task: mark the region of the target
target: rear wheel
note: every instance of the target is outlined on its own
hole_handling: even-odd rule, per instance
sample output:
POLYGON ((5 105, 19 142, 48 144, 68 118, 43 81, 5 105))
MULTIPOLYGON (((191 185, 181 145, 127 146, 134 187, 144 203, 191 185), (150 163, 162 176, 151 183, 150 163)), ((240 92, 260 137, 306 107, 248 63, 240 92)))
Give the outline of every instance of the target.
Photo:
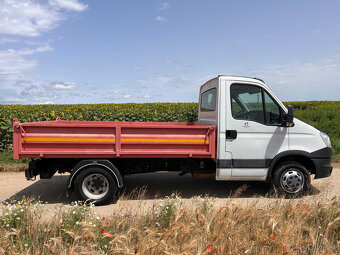
POLYGON ((299 196, 303 194, 310 189, 310 175, 304 165, 294 161, 286 161, 279 165, 274 173, 273 178, 273 184, 274 188, 279 192, 277 193, 284 195, 288 197, 299 196))
POLYGON ((105 204, 113 200, 117 191, 117 184, 112 174, 101 168, 88 168, 81 171, 81 172, 77 177, 75 181, 75 190, 77 194, 80 199, 86 201, 93 202, 97 205, 105 204))

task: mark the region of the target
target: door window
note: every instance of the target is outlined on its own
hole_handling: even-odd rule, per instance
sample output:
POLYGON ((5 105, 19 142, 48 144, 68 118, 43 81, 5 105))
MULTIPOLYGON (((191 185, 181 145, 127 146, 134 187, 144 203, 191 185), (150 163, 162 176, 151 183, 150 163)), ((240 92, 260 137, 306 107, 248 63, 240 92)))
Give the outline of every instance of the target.
POLYGON ((269 94, 260 87, 252 85, 236 84, 231 85, 231 101, 232 103, 231 108, 232 112, 232 116, 236 119, 248 120, 258 122, 262 124, 271 125, 281 125, 281 113, 280 108, 277 104, 269 95, 269 94))
POLYGON ((231 88, 232 110, 232 116, 236 119, 242 119, 255 121, 263 124, 265 123, 264 118, 263 104, 262 95, 262 91, 260 87, 249 85, 232 85, 231 88))
POLYGON ((265 109, 265 114, 266 114, 265 118, 267 122, 267 125, 280 125, 282 121, 281 120, 281 111, 279 106, 278 105, 270 96, 266 91, 264 91, 265 109))

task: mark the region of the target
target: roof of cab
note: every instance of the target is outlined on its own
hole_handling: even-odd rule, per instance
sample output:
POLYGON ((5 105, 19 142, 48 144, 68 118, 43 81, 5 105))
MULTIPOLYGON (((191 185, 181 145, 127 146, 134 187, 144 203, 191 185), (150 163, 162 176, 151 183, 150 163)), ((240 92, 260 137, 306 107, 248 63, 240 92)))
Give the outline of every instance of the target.
POLYGON ((259 83, 267 87, 267 86, 263 80, 255 77, 238 76, 232 75, 218 75, 218 76, 213 78, 206 82, 201 86, 201 88, 205 86, 207 84, 213 80, 217 79, 221 77, 227 80, 237 81, 242 82, 252 82, 259 83))

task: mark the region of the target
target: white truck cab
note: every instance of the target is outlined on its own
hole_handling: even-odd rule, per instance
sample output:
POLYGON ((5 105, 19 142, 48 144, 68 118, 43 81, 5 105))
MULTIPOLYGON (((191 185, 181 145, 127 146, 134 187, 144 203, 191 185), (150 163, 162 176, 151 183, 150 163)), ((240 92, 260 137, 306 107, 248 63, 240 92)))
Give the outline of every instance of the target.
POLYGON ((270 181, 278 191, 288 194, 298 194, 307 190, 310 183, 310 175, 314 174, 316 179, 330 176, 332 171, 331 160, 332 153, 331 144, 328 136, 311 126, 293 117, 293 107, 286 108, 261 79, 221 75, 201 85, 200 91, 198 122, 202 124, 213 124, 217 126, 216 159, 216 180, 255 180, 270 181))

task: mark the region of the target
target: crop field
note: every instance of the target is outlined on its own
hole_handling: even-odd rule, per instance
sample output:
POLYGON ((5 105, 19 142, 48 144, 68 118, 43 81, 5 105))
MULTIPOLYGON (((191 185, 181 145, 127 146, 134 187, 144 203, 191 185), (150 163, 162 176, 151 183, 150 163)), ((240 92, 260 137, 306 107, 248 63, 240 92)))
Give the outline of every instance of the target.
POLYGON ((339 222, 340 204, 338 198, 323 202, 285 201, 279 200, 266 206, 258 207, 256 199, 250 207, 245 207, 232 203, 215 207, 213 198, 207 197, 194 197, 190 206, 183 204, 180 197, 173 195, 155 203, 151 209, 142 214, 123 212, 116 213, 109 217, 99 217, 90 205, 76 203, 64 210, 56 210, 55 214, 51 220, 44 220, 43 213, 44 204, 28 200, 12 201, 4 206, 0 207, 0 254, 7 254, 184 254, 313 254, 340 254, 339 236, 340 220, 339 222))
MULTIPOLYGON (((21 122, 43 121, 56 119, 58 115, 64 120, 91 120, 114 121, 144 121, 149 122, 153 121, 168 122, 193 122, 197 120, 198 103, 146 103, 142 104, 132 103, 127 104, 109 104, 67 105, 0 105, 0 150, 10 149, 12 141, 12 118, 16 117, 21 122)), ((340 101, 309 101, 305 102, 287 102, 286 105, 293 104, 295 111, 295 116, 301 120, 317 128, 330 136, 335 155, 340 153, 340 101)))

